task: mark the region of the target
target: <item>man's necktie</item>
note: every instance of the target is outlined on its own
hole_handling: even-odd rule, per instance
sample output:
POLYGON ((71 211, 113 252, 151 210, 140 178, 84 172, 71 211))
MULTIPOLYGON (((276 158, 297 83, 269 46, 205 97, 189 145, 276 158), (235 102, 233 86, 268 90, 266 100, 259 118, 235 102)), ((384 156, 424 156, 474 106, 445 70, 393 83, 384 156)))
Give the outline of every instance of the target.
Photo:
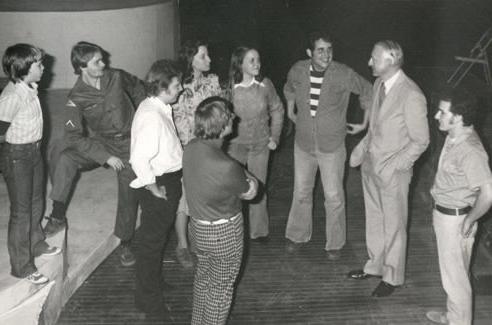
POLYGON ((384 100, 386 96, 385 87, 384 82, 382 82, 380 87, 378 99, 379 107, 381 107, 384 100))

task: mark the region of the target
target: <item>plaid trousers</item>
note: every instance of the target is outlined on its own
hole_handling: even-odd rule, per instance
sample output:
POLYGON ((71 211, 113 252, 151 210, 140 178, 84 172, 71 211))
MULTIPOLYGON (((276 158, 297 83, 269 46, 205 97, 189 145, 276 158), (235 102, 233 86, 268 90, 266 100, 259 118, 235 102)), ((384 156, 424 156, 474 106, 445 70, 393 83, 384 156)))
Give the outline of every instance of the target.
POLYGON ((192 318, 191 325, 220 325, 226 323, 232 301, 234 285, 240 268, 243 251, 243 217, 240 215, 233 220, 223 224, 217 225, 204 225, 191 218, 191 225, 190 232, 192 239, 196 244, 196 252, 198 259, 197 269, 195 274, 194 283, 192 318))

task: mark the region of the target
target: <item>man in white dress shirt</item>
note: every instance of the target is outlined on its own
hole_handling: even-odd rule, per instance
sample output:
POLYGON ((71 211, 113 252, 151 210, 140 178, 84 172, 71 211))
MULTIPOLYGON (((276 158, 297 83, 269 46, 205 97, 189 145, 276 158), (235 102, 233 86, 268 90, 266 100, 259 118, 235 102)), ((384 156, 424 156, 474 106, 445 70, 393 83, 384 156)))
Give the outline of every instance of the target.
POLYGON ((172 61, 166 60, 159 60, 153 64, 146 78, 148 85, 147 93, 148 97, 140 104, 133 120, 131 131, 131 141, 130 162, 137 178, 130 183, 131 187, 137 189, 139 201, 142 209, 140 230, 137 235, 140 244, 137 252, 136 273, 136 284, 135 303, 137 308, 146 313, 162 315, 165 309, 162 292, 164 283, 161 277, 163 252, 168 238, 168 234, 173 224, 182 190, 181 184, 182 170, 182 149, 172 117, 171 103, 175 102, 181 90, 181 74, 172 61))

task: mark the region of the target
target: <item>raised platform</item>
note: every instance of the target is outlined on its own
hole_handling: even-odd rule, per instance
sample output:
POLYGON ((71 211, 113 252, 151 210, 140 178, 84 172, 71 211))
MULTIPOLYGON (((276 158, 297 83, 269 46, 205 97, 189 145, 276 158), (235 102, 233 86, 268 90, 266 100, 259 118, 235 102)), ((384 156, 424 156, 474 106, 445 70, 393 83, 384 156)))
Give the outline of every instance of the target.
MULTIPOLYGON (((101 262, 110 254, 119 243, 119 239, 112 235, 116 205, 116 179, 113 171, 100 168, 93 171, 84 173, 79 181, 67 214, 69 219, 69 227, 65 238, 65 233, 61 233, 48 240, 50 244, 60 246, 64 248, 63 254, 53 257, 41 257, 36 259, 36 264, 41 272, 46 275, 55 282, 48 297, 45 302, 41 316, 46 324, 54 324, 63 306, 75 291, 101 262)), ((10 267, 6 241, 9 202, 3 178, 0 182, 0 230, 2 234, 0 238, 0 299, 0 324, 25 324, 18 321, 8 323, 2 322, 2 317, 31 298, 42 286, 32 285, 26 281, 15 278, 10 275, 10 267)), ((33 304, 32 313, 35 314, 37 309, 33 304)), ((23 311, 19 316, 26 315, 23 311)))
MULTIPOLYGON (((116 212, 117 182, 114 171, 110 169, 99 168, 91 171, 82 173, 74 192, 67 213, 69 225, 67 233, 61 233, 48 240, 49 244, 63 247, 63 254, 53 257, 39 257, 35 262, 40 271, 55 282, 44 286, 32 285, 26 281, 15 278, 10 275, 10 265, 7 247, 7 233, 10 205, 4 179, 0 175, 0 324, 29 324, 24 320, 36 318, 43 308, 41 315, 44 324, 54 324, 63 306, 75 291, 101 262, 119 245, 119 239, 112 234, 116 212)), ((45 142, 50 145, 63 143, 61 130, 63 106, 66 100, 67 90, 57 90, 40 94, 45 114, 45 122, 49 131, 45 136, 45 142)), ((51 201, 47 196, 46 200, 47 208, 46 215, 50 213, 51 201)), ((50 186, 48 181, 46 193, 50 193, 50 186)))

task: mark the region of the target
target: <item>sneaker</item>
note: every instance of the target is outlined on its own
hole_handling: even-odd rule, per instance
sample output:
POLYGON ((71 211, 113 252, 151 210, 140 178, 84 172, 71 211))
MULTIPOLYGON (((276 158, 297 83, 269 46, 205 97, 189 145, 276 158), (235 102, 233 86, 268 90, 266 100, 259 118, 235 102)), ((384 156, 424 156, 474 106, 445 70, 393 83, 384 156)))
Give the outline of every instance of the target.
POLYGON ((123 266, 127 267, 132 266, 136 263, 136 259, 135 256, 128 245, 122 245, 121 247, 120 258, 120 262, 123 266))
POLYGON ((183 268, 188 269, 192 268, 194 266, 194 262, 190 252, 188 248, 183 248, 177 247, 176 250, 176 257, 179 263, 181 264, 183 268))
POLYGON ((49 280, 48 278, 37 271, 34 272, 26 277, 25 278, 25 279, 33 284, 37 284, 35 285, 47 283, 49 280))
POLYGON ((52 217, 51 216, 49 217, 45 217, 48 221, 43 230, 46 237, 51 237, 53 236, 64 229, 66 228, 67 222, 66 218, 61 219, 52 217))
POLYGON ((53 246, 50 246, 46 245, 46 246, 36 252, 35 257, 44 256, 52 256, 57 255, 62 252, 61 248, 53 246))
POLYGON ((430 321, 437 324, 449 324, 448 320, 447 319, 446 313, 442 311, 431 310, 426 313, 426 318, 430 321))

